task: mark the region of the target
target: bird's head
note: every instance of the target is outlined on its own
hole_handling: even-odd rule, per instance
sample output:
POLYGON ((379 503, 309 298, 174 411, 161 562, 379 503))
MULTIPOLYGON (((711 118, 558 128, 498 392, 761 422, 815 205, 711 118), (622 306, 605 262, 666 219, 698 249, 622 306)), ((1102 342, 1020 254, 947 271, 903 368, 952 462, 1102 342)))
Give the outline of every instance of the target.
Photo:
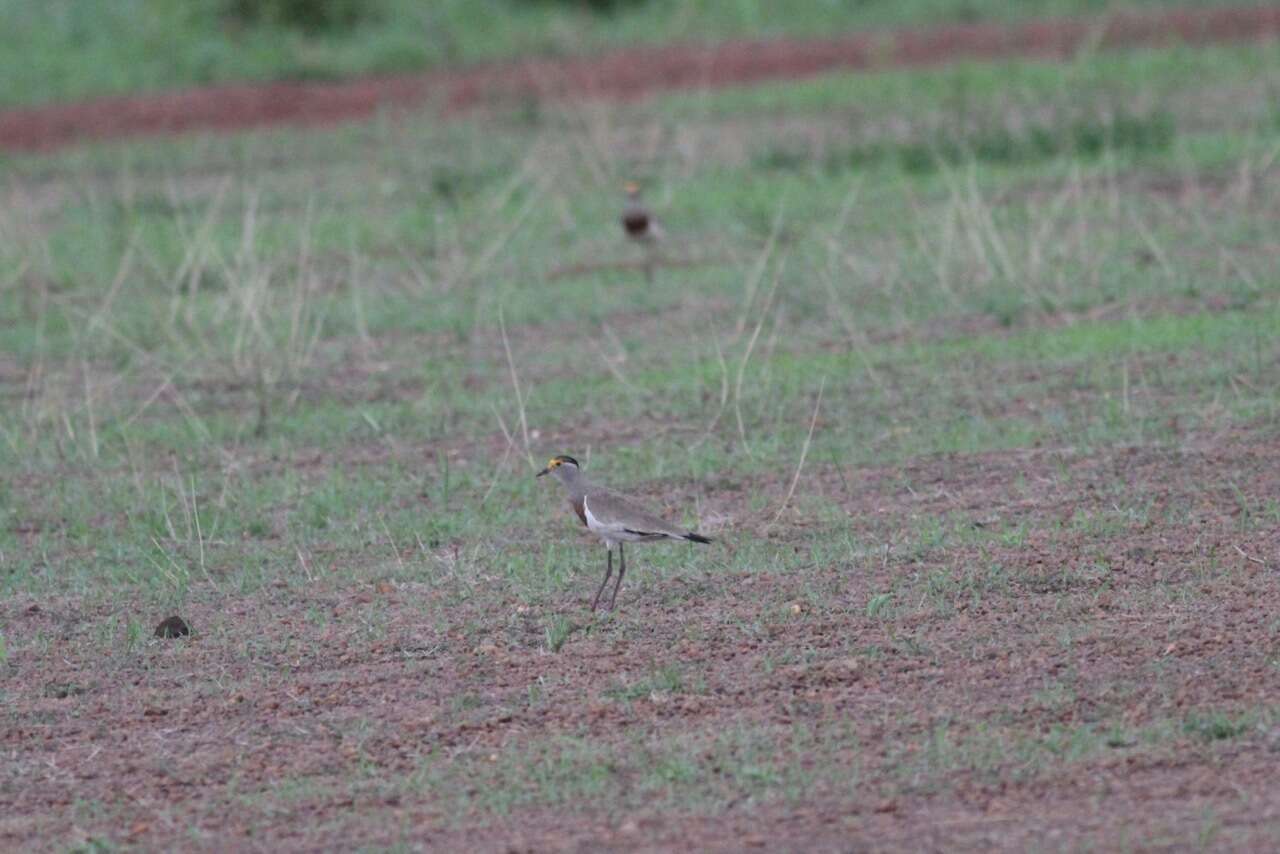
POLYGON ((551 474, 563 482, 569 481, 576 477, 579 471, 579 462, 571 456, 563 455, 557 455, 550 460, 545 468, 538 472, 536 477, 551 474))

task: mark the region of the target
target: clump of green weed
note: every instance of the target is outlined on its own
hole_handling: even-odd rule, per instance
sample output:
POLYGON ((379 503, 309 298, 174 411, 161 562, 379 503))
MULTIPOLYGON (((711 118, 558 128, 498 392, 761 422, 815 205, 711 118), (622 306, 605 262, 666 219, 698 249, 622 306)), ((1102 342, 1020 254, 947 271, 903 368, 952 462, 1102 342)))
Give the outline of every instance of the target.
POLYGON ((1207 714, 1192 713, 1187 716, 1183 725, 1184 732, 1207 742, 1232 739, 1245 733, 1249 728, 1249 723, 1241 718, 1234 718, 1222 712, 1215 712, 1207 714))
POLYGON ((562 615, 554 615, 545 628, 545 636, 547 649, 554 653, 558 653, 571 635, 580 627, 576 624, 562 615))
POLYGON ((382 13, 378 3, 365 0, 225 0, 224 13, 229 20, 244 25, 268 24, 316 33, 344 30, 375 19, 382 13))
POLYGON ((866 617, 874 619, 876 618, 884 620, 890 619, 893 613, 892 602, 894 594, 890 592, 873 595, 870 599, 866 607, 866 617))
MULTIPOLYGON (((1167 150, 1177 135, 1176 121, 1167 109, 1138 113, 1122 109, 1109 114, 1066 117, 1058 115, 1014 127, 1004 123, 948 125, 921 131, 893 144, 882 141, 859 142, 826 155, 824 166, 830 172, 863 168, 871 164, 893 160, 904 173, 927 174, 946 166, 974 161, 999 165, 1028 164, 1065 156, 1096 158, 1107 151, 1156 152, 1167 150)), ((752 164, 762 168, 795 170, 801 167, 801 156, 794 151, 771 149, 761 154, 752 164)))
POLYGON ((630 701, 657 695, 667 695, 683 693, 690 689, 682 670, 677 665, 665 665, 652 672, 649 676, 629 684, 620 684, 606 691, 606 695, 615 700, 630 701))

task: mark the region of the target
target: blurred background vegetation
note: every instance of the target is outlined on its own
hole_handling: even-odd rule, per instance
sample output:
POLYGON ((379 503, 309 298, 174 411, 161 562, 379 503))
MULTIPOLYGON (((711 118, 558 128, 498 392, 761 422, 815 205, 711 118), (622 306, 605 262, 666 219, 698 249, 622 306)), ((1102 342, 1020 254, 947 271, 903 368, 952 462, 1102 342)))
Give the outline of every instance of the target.
MULTIPOLYGON (((333 79, 356 75, 400 73, 510 56, 561 55, 636 43, 752 37, 825 35, 868 28, 1056 15, 1098 14, 1120 8, 1175 6, 1179 0, 1018 0, 789 0, 543 0, 127 0, 0 0, 0 96, 0 106, 19 106, 146 90, 245 80, 333 79)), ((1225 4, 1228 0, 1197 0, 1197 5, 1225 4)))

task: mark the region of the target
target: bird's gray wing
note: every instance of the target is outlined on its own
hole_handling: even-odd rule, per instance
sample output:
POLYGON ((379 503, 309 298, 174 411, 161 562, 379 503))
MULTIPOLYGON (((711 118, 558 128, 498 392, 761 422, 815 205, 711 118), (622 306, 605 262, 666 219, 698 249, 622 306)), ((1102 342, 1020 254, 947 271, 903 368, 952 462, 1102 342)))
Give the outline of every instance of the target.
POLYGON ((625 497, 607 491, 593 491, 588 493, 585 499, 589 513, 601 524, 642 535, 664 536, 683 540, 689 532, 662 519, 625 497))

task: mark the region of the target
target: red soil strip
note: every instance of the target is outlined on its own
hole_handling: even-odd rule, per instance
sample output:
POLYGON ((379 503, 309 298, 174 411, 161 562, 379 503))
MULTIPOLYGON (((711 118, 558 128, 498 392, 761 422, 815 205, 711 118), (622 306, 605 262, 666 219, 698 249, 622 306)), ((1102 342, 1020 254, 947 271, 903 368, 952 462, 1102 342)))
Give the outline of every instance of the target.
POLYGON ((765 80, 798 78, 837 70, 936 65, 959 59, 991 59, 1016 56, 1063 59, 1086 45, 1114 48, 1259 40, 1280 36, 1280 7, 1258 6, 1204 10, 1188 9, 1087 20, 1053 19, 1010 25, 988 23, 857 34, 822 40, 733 41, 711 46, 682 45, 628 49, 594 57, 516 61, 405 76, 338 83, 285 83, 232 85, 0 112, 0 149, 46 151, 85 140, 202 130, 235 130, 273 125, 323 125, 365 118, 386 107, 413 107, 435 100, 454 113, 495 99, 589 97, 629 99, 660 91, 697 87, 722 87, 765 80))

